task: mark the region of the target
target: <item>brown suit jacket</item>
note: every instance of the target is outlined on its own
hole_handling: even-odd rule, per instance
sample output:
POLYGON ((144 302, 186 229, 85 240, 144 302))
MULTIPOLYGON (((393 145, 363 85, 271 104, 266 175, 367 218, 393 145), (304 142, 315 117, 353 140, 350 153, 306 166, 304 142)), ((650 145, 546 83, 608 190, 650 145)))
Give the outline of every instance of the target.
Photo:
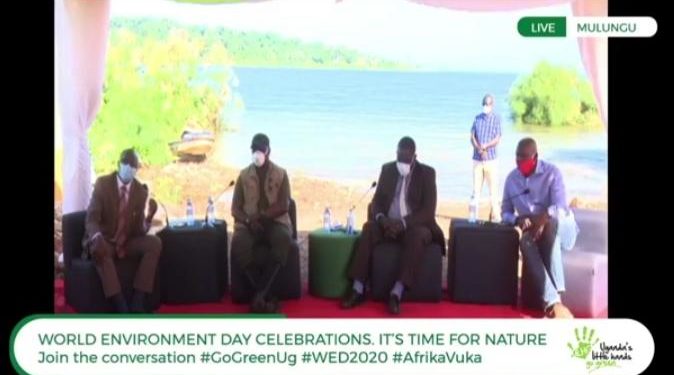
MULTIPOLYGON (((437 195, 436 179, 435 170, 431 167, 416 161, 411 174, 406 199, 409 211, 405 219, 407 227, 420 225, 428 228, 431 232, 433 241, 442 247, 443 256, 446 250, 444 235, 435 218, 437 195)), ((373 218, 379 213, 388 214, 389 208, 393 200, 399 175, 395 161, 383 164, 371 206, 373 218)))
MULTIPOLYGON (((119 192, 117 184, 117 172, 99 177, 96 181, 94 189, 87 211, 85 226, 85 236, 83 240, 83 245, 86 250, 90 239, 95 233, 100 231, 106 240, 111 241, 114 237, 117 228, 118 218, 119 192)), ((129 198, 128 202, 129 206, 127 211, 128 217, 128 239, 146 234, 144 226, 146 201, 148 197, 147 187, 135 179, 130 184, 129 198)))

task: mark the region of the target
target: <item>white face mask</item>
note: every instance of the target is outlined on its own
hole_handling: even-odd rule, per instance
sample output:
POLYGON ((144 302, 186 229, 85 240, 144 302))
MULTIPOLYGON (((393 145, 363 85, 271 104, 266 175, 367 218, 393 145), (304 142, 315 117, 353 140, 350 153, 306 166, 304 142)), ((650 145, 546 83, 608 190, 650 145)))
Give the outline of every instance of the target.
POLYGON ((484 107, 483 105, 483 113, 487 114, 491 113, 492 109, 492 107, 490 106, 485 105, 484 107))
POLYGON ((396 162, 396 164, 398 171, 403 177, 407 176, 410 172, 411 168, 411 164, 399 162, 396 162))
POLYGON ((119 172, 118 172, 120 180, 125 184, 129 183, 135 177, 137 170, 137 169, 130 166, 131 165, 121 163, 119 167, 119 172))
POLYGON ((256 165, 254 166, 260 167, 264 165, 266 157, 264 153, 260 151, 254 151, 252 155, 252 162, 256 165))

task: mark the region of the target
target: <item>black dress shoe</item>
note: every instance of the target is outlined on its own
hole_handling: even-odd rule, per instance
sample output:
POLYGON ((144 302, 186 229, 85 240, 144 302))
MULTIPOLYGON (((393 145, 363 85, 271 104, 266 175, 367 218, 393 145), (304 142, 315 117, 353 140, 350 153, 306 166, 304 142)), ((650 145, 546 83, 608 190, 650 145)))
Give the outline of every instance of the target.
POLYGON ((350 309, 355 307, 365 302, 365 298, 364 294, 355 292, 352 288, 343 299, 341 302, 341 308, 346 309, 350 309))
POLYGON ((111 298, 115 308, 115 311, 119 313, 127 313, 129 312, 129 308, 126 301, 124 297, 121 293, 117 294, 111 298))
POLYGON ((250 312, 253 313, 265 313, 267 309, 266 303, 261 293, 256 293, 253 297, 250 306, 250 312))
POLYGON ((145 313, 145 301, 146 297, 144 292, 135 291, 133 296, 131 305, 129 307, 130 312, 133 313, 145 313))
POLYGON ((271 299, 265 302, 265 313, 275 314, 280 313, 281 307, 280 309, 280 304, 277 298, 271 298, 271 299))
POLYGON ((388 309, 391 314, 395 315, 399 315, 400 313, 400 300, 398 296, 394 294, 391 294, 388 301, 388 309))

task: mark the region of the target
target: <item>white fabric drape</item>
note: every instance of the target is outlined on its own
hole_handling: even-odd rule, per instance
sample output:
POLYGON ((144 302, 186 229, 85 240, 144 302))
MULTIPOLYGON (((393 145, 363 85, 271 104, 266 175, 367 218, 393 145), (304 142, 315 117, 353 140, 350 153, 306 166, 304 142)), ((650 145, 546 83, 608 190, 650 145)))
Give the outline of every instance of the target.
POLYGON ((110 0, 55 0, 55 59, 57 91, 59 101, 57 114, 60 118, 63 147, 63 190, 64 194, 63 209, 64 213, 85 209, 88 204, 92 188, 91 163, 87 132, 93 121, 100 106, 104 77, 108 37, 110 0))

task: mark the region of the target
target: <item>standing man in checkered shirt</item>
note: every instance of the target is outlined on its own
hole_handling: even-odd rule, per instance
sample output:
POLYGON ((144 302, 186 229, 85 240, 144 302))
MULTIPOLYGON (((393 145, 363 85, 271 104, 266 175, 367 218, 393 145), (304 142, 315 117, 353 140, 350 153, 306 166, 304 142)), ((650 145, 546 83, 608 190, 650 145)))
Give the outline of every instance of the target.
POLYGON ((494 97, 490 94, 486 94, 482 100, 483 112, 476 116, 471 129, 471 140, 473 148, 473 198, 479 202, 483 183, 484 180, 488 186, 491 206, 490 217, 492 221, 500 221, 500 206, 498 196, 499 185, 498 172, 497 147, 501 138, 501 125, 500 116, 493 112, 494 102, 494 97))

